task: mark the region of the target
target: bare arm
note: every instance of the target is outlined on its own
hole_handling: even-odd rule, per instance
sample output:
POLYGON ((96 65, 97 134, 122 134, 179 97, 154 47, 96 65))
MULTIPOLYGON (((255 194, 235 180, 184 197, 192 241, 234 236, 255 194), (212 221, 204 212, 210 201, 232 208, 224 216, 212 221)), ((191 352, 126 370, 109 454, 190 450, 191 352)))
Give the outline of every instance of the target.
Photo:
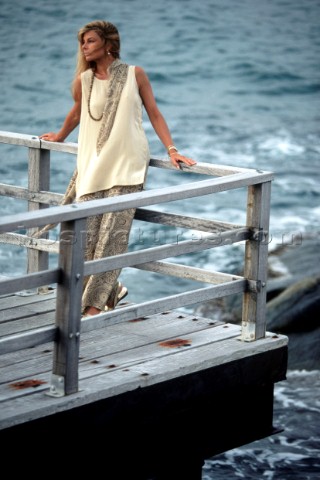
MULTIPOLYGON (((151 123, 156 133, 166 149, 174 144, 170 131, 166 122, 156 103, 150 82, 144 70, 140 67, 136 67, 136 77, 140 95, 145 108, 151 123)), ((179 162, 182 162, 190 166, 195 165, 195 161, 182 155, 177 151, 171 148, 168 152, 172 163, 175 167, 179 168, 179 162)))
POLYGON ((60 130, 56 133, 52 132, 49 132, 41 135, 39 138, 47 141, 58 142, 63 142, 67 137, 78 125, 80 121, 81 109, 81 81, 80 76, 75 80, 74 91, 74 104, 73 106, 67 115, 60 130))

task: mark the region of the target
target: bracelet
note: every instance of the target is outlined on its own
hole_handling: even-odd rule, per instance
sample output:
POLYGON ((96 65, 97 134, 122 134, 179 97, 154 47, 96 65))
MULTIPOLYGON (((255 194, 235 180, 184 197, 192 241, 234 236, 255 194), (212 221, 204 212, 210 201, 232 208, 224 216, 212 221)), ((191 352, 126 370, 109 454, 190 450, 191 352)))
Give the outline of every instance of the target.
POLYGON ((168 154, 170 151, 171 150, 175 150, 177 153, 178 149, 174 146, 176 145, 169 145, 167 148, 168 154))

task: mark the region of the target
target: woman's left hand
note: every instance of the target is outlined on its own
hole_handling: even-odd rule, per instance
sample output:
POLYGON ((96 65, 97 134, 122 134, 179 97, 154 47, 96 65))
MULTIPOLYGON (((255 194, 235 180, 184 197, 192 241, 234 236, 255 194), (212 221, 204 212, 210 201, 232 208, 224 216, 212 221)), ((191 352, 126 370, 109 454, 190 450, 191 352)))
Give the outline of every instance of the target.
POLYGON ((197 162, 190 158, 186 157, 182 155, 178 152, 174 152, 169 155, 170 157, 171 163, 178 169, 180 169, 180 163, 183 163, 189 166, 192 166, 196 164, 197 162))

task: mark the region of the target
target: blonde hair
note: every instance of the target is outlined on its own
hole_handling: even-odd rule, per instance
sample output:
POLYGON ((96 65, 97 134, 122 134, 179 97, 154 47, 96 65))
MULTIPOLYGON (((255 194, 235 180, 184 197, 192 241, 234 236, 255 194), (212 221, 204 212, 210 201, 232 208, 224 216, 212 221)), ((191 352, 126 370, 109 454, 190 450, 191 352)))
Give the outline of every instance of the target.
POLYGON ((111 47, 110 52, 114 58, 120 58, 120 38, 118 30, 115 25, 110 22, 100 20, 96 20, 89 23, 84 26, 79 30, 77 35, 79 43, 76 69, 74 78, 72 86, 72 92, 74 89, 74 83, 78 76, 85 71, 90 68, 94 68, 95 65, 94 62, 87 62, 83 54, 82 49, 83 37, 86 32, 94 30, 101 38, 106 43, 110 43, 111 47))

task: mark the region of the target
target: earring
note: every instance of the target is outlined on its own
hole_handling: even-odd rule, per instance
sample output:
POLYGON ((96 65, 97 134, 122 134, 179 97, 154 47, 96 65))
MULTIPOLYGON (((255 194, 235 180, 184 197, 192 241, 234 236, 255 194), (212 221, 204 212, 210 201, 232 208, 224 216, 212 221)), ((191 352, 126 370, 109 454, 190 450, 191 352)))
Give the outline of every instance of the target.
POLYGON ((110 56, 110 51, 107 51, 107 55, 110 56))

